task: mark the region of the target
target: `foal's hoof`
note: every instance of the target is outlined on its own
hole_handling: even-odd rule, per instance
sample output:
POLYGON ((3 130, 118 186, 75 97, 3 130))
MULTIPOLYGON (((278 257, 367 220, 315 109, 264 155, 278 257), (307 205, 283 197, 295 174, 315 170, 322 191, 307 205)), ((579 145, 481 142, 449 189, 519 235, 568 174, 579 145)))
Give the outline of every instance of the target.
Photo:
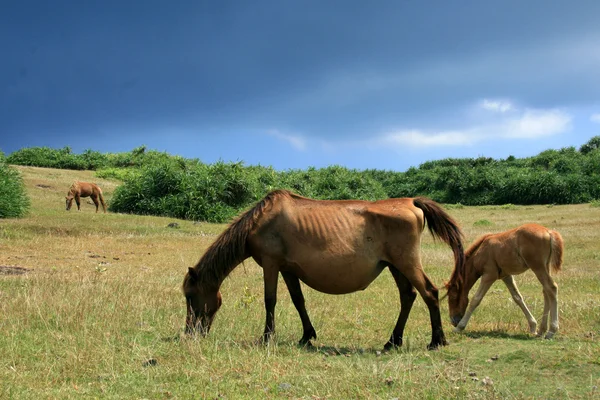
POLYGON ((537 328, 537 322, 534 321, 534 322, 529 323, 529 330, 531 334, 536 334, 537 328))
POLYGON ((543 337, 546 339, 552 339, 554 337, 555 333, 556 332, 549 332, 551 331, 547 332, 545 336, 543 337))

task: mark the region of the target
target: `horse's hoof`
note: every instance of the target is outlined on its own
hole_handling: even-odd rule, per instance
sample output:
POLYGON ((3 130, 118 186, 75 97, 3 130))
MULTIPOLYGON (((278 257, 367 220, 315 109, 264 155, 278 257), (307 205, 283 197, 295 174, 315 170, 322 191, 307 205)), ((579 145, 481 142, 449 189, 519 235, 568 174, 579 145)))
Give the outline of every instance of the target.
POLYGON ((448 343, 445 339, 440 342, 431 342, 427 347, 428 350, 436 350, 443 346, 444 346, 448 345, 448 343))
POLYGON ((310 340, 304 341, 305 340, 301 340, 298 342, 298 346, 303 348, 307 348, 312 349, 310 348, 315 348, 315 347, 311 342, 310 340))
POLYGON ((546 339, 552 339, 554 337, 555 333, 556 332, 547 332, 545 336, 543 337, 546 339))
POLYGON ((465 327, 462 327, 458 326, 456 327, 452 330, 456 333, 459 333, 463 331, 464 331, 465 327))

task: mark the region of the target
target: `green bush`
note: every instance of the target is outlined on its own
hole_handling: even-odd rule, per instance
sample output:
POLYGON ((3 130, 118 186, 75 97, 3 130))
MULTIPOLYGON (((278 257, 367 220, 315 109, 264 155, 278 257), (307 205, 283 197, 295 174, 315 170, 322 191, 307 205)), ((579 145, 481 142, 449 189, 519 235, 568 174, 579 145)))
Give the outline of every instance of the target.
POLYGON ((360 171, 336 165, 318 169, 313 167, 302 170, 277 171, 269 167, 220 162, 208 165, 196 159, 186 159, 140 146, 129 152, 104 154, 90 150, 75 155, 68 146, 59 150, 42 147, 19 150, 8 157, 9 163, 60 168, 95 169, 99 177, 123 180, 124 185, 118 188, 111 204, 111 210, 119 212, 159 215, 216 222, 226 221, 261 198, 272 189, 285 188, 304 196, 319 199, 357 199, 372 200, 394 197, 426 196, 445 204, 475 205, 538 204, 568 204, 589 202, 600 197, 600 137, 596 136, 578 150, 573 147, 543 151, 537 156, 519 159, 510 156, 503 160, 481 157, 429 161, 403 172, 372 170, 360 171))
POLYGON ((28 211, 30 206, 30 202, 26 192, 24 184, 18 171, 7 164, 4 154, 0 152, 0 218, 14 218, 24 216, 28 211))

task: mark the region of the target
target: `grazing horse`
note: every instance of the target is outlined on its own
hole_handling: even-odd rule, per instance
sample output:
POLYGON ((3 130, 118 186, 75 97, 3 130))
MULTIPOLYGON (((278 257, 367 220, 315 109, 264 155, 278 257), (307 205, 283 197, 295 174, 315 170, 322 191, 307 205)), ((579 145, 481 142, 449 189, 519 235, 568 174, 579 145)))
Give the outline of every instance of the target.
POLYGON ((98 212, 99 202, 101 203, 105 214, 106 212, 106 205, 103 196, 101 188, 97 185, 93 183, 84 182, 78 181, 74 181, 70 188, 68 193, 66 197, 66 210, 69 211, 72 205, 73 199, 75 199, 77 207, 80 212, 80 197, 90 197, 94 203, 96 207, 96 213, 98 212))
POLYGON ((183 290, 187 305, 186 333, 191 333, 198 329, 204 336, 208 333, 215 314, 221 305, 220 285, 225 278, 239 263, 251 256, 263 270, 266 319, 262 341, 267 342, 275 330, 274 313, 279 272, 283 276, 293 303, 299 314, 303 329, 300 345, 309 345, 316 333, 307 313, 300 280, 313 289, 330 294, 345 294, 365 289, 384 269, 389 268, 400 293, 400 315, 385 350, 401 345, 406 321, 418 292, 428 306, 432 330, 432 338, 428 348, 432 349, 447 344, 442 328, 437 289, 422 270, 420 249, 421 237, 426 222, 433 236, 442 240, 450 246, 454 253, 455 267, 461 269, 464 258, 461 230, 455 221, 436 203, 426 198, 387 199, 373 202, 354 200, 333 201, 308 199, 284 190, 277 190, 270 193, 252 208, 237 218, 210 246, 195 267, 188 269, 183 282, 183 290))
POLYGON ((521 274, 530 268, 543 286, 544 309, 537 335, 552 338, 558 329, 557 285, 551 277, 549 273, 561 271, 563 252, 563 240, 560 233, 537 224, 525 224, 514 229, 499 233, 482 235, 465 252, 464 270, 455 269, 449 282, 447 283, 450 318, 457 331, 464 330, 471 316, 492 284, 499 279, 503 280, 514 300, 526 316, 531 334, 536 332, 537 322, 525 304, 512 275, 521 274), (479 287, 470 304, 468 297, 469 292, 479 278, 482 278, 479 287), (548 331, 548 319, 550 315, 550 327, 548 331))

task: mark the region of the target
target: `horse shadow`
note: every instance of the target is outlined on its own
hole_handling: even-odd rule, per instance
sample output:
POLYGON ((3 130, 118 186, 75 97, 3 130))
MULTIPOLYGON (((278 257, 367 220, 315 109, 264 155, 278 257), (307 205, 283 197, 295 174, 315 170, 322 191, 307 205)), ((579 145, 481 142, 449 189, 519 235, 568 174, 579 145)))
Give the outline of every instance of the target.
MULTIPOLYGON (((317 345, 309 344, 301 345, 294 341, 278 341, 265 344, 258 340, 245 340, 243 341, 232 341, 224 344, 236 347, 247 349, 266 347, 274 345, 280 347, 298 348, 308 353, 321 354, 326 357, 350 357, 356 355, 374 355, 378 357, 385 355, 410 352, 410 346, 404 346, 394 349, 384 350, 383 347, 377 348, 370 347, 366 348, 349 347, 343 346, 317 345)), ((160 338, 161 342, 174 343, 181 342, 187 340, 196 340, 200 338, 199 336, 187 336, 183 334, 168 335, 160 338)))
POLYGON ((471 331, 463 332, 460 334, 473 339, 478 339, 484 337, 489 338, 528 341, 540 339, 533 335, 526 333, 510 333, 506 331, 502 330, 484 330, 482 331, 471 331))

